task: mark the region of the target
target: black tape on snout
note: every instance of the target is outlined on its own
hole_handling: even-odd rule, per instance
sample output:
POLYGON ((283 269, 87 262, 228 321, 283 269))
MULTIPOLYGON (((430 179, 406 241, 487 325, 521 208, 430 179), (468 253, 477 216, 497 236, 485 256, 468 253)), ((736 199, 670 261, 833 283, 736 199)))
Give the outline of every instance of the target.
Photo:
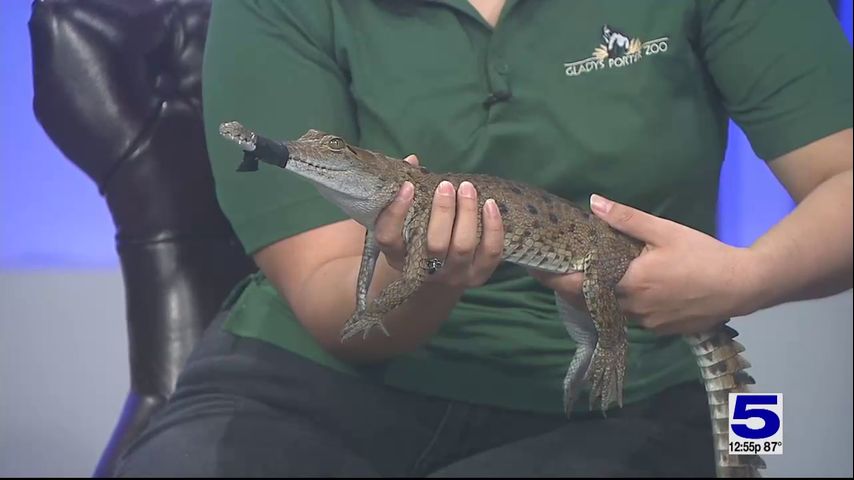
POLYGON ((238 172, 249 172, 258 170, 258 157, 252 152, 244 152, 243 160, 237 169, 238 172))
POLYGON ((256 138, 255 149, 252 151, 246 151, 242 161, 237 171, 242 172, 253 171, 257 171, 259 162, 260 161, 282 168, 286 167, 290 155, 289 150, 285 142, 277 142, 260 136, 256 138))

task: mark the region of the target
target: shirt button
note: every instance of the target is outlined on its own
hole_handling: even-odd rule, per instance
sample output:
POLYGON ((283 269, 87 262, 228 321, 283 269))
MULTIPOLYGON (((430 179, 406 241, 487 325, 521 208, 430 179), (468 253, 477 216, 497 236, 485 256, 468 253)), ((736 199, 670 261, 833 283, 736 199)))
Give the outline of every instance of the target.
POLYGON ((506 101, 512 98, 512 92, 505 90, 499 90, 491 94, 485 99, 483 103, 485 107, 489 108, 498 103, 506 101))

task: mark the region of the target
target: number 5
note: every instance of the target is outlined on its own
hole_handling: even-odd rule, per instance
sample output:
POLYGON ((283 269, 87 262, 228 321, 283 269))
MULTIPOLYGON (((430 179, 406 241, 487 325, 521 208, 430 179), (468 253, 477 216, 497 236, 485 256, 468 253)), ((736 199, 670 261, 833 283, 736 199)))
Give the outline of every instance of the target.
POLYGON ((764 421, 764 425, 758 429, 751 429, 745 424, 731 424, 732 432, 743 438, 750 439, 760 439, 767 438, 775 434, 780 429, 780 419, 776 413, 770 410, 762 408, 746 408, 751 405, 777 405, 777 398, 773 395, 754 395, 752 396, 737 396, 732 420, 747 420, 751 418, 759 418, 764 421))

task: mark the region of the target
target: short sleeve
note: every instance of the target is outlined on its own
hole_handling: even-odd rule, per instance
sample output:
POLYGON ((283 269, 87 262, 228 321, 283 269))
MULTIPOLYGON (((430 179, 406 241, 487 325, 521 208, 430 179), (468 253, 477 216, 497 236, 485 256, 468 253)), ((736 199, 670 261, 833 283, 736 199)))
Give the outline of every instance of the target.
POLYGON ((731 117, 744 131, 757 155, 767 161, 852 125, 852 50, 828 2, 821 0, 794 0, 784 1, 762 0, 701 0, 699 49, 701 55, 731 117))
POLYGON ((225 121, 238 121, 266 137, 278 139, 297 138, 310 128, 331 132, 355 142, 358 134, 346 74, 334 58, 332 18, 327 1, 287 2, 241 0, 213 1, 205 50, 203 70, 203 107, 206 139, 219 203, 247 253, 251 254, 276 241, 319 226, 346 219, 342 211, 322 198, 310 183, 282 169, 264 164, 256 172, 236 172, 243 152, 218 134, 218 126, 225 121))

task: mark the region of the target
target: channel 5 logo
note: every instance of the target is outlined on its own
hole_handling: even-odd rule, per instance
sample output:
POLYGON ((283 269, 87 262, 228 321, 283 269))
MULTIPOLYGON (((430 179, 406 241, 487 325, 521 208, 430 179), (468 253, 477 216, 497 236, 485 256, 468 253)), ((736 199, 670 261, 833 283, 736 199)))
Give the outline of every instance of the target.
POLYGON ((730 393, 729 398, 729 448, 730 454, 745 454, 749 455, 764 454, 783 454, 783 396, 779 393, 730 393))

